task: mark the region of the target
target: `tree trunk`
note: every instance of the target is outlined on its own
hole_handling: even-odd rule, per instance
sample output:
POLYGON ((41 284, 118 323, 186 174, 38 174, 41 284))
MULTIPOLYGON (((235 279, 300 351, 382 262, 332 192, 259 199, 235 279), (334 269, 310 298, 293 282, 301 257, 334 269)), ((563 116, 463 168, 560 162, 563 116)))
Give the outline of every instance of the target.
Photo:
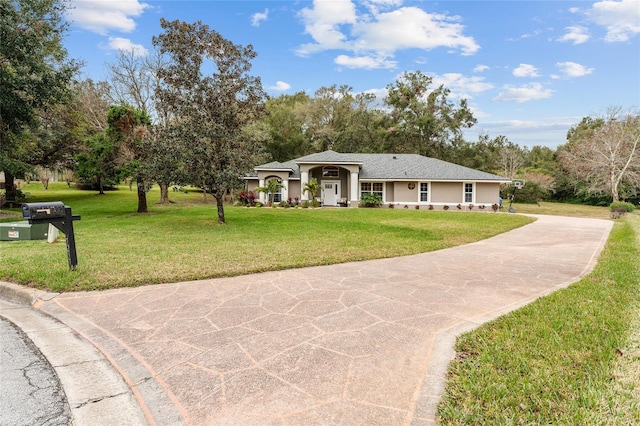
POLYGON ((145 187, 143 179, 139 178, 137 180, 137 186, 138 204, 137 213, 148 213, 146 194, 145 187))
POLYGON ((224 205, 223 200, 223 196, 219 196, 215 195, 214 196, 216 200, 217 208, 218 219, 218 223, 223 224, 225 224, 224 205))
POLYGON ((5 170, 5 183, 6 195, 5 202, 16 202, 17 193, 17 189, 15 185, 15 179, 13 174, 5 170))
POLYGON ((99 177, 98 179, 99 195, 104 195, 104 190, 102 180, 103 179, 99 177))
POLYGON ((160 182, 159 184, 160 190, 160 204, 168 204, 170 203, 169 196, 169 187, 170 186, 165 183, 160 182))

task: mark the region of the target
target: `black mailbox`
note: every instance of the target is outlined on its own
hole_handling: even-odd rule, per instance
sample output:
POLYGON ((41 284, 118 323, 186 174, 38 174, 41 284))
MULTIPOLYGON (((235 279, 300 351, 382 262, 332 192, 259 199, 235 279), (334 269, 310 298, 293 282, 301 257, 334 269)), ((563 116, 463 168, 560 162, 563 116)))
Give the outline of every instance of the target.
POLYGON ((22 211, 24 219, 32 220, 65 219, 65 206, 63 202, 41 202, 39 203, 25 203, 22 207, 22 211))
POLYGON ((26 203, 22 205, 23 218, 28 220, 30 224, 35 224, 48 223, 54 226, 64 233, 66 237, 66 241, 69 267, 73 271, 77 265, 77 258, 73 222, 81 219, 79 215, 73 215, 70 207, 61 202, 41 202, 39 203, 26 203))

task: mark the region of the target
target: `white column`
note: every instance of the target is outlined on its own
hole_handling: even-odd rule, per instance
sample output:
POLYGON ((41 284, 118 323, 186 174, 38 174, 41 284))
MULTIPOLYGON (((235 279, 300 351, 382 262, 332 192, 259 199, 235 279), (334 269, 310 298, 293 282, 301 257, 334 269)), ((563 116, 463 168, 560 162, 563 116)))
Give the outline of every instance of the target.
MULTIPOLYGON (((259 195, 259 200, 263 205, 266 201, 265 200, 265 195, 267 195, 263 192, 260 192, 259 195)), ((263 179, 259 179, 259 187, 264 187, 265 185, 265 180, 263 179)))
POLYGON ((306 185, 309 181, 308 171, 301 171, 301 201, 307 201, 309 200, 308 195, 308 191, 305 191, 304 189, 306 185))
POLYGON ((283 178, 282 183, 284 186, 281 191, 282 195, 282 201, 287 201, 289 196, 288 185, 289 187, 289 180, 284 180, 283 178))
POLYGON ((351 180, 350 187, 351 194, 350 195, 350 207, 358 207, 359 191, 359 173, 355 172, 351 172, 350 175, 351 180))

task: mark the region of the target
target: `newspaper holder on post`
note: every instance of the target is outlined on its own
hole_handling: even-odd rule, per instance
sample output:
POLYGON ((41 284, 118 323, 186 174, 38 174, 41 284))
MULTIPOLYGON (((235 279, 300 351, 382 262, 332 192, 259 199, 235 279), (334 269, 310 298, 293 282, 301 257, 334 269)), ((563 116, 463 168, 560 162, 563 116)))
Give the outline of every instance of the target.
POLYGON ((72 215, 71 207, 67 206, 62 202, 41 202, 37 203, 23 203, 22 208, 23 218, 28 220, 30 224, 36 224, 47 223, 51 224, 65 234, 69 266, 70 270, 75 270, 78 264, 76 250, 73 222, 82 218, 78 215, 72 215))

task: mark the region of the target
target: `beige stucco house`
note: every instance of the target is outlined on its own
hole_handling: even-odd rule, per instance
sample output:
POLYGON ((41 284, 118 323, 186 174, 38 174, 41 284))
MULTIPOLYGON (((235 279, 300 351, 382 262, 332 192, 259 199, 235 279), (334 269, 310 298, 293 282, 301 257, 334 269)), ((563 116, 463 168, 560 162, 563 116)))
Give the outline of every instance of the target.
MULTIPOLYGON (((362 194, 366 192, 380 194, 384 204, 402 207, 442 209, 446 208, 486 208, 498 202, 500 185, 511 181, 506 178, 440 160, 413 154, 372 154, 340 153, 329 150, 284 162, 272 162, 254 167, 254 172, 246 177, 248 191, 263 186, 271 179, 278 179, 284 186, 274 198, 275 202, 290 199, 302 202, 309 199, 309 193, 301 191, 312 178, 317 179, 321 189, 315 197, 320 198, 324 206, 344 206, 357 207, 362 194)), ((265 194, 261 193, 260 200, 265 202, 265 194)))

